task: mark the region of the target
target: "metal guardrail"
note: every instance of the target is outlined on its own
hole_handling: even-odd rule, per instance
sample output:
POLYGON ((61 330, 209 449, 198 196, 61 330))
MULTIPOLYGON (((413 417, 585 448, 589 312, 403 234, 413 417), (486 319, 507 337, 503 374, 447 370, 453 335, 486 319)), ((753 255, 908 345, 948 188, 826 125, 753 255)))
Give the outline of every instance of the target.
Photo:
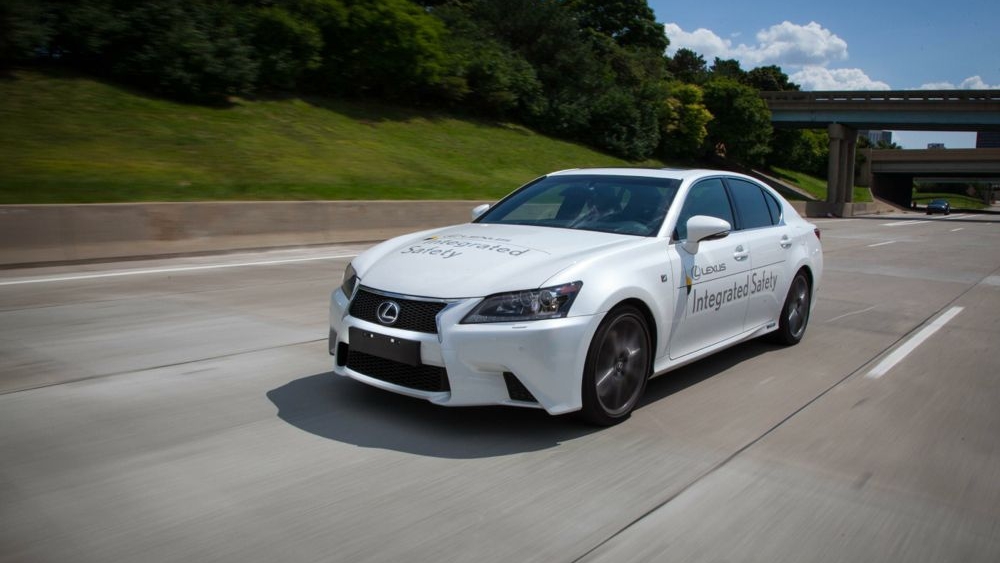
POLYGON ((891 91, 786 91, 776 92, 770 91, 760 92, 760 96, 766 101, 812 103, 873 102, 938 102, 942 101, 955 102, 1000 102, 1000 90, 895 90, 891 91))

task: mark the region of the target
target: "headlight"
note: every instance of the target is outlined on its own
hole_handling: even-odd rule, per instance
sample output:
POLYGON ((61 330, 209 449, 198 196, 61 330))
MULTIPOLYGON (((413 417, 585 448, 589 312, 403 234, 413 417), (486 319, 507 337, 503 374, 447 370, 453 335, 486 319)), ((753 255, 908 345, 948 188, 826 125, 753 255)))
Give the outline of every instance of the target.
POLYGON ((486 298, 462 320, 462 324, 525 321, 560 318, 567 316, 569 310, 583 283, 578 281, 572 283, 553 287, 492 295, 486 298))
POLYGON ((344 272, 341 288, 345 296, 349 299, 351 299, 358 284, 359 279, 353 267, 353 264, 348 264, 344 272))

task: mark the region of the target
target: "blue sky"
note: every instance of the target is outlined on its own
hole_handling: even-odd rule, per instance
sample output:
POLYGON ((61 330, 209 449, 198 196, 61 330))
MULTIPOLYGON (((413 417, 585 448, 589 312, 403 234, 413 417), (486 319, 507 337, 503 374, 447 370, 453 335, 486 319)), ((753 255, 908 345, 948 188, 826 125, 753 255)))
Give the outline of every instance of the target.
MULTIPOLYGON (((871 0, 842 0, 822 2, 765 0, 715 0, 711 2, 687 2, 647 0, 658 21, 664 24, 671 43, 668 54, 683 46, 700 53, 710 65, 715 57, 739 59, 744 70, 774 63, 806 90, 943 89, 959 88, 1000 89, 1000 0, 927 1, 871 0)), ((949 147, 974 146, 974 134, 897 132, 893 139, 907 148, 924 148, 928 142, 943 142, 949 147)))

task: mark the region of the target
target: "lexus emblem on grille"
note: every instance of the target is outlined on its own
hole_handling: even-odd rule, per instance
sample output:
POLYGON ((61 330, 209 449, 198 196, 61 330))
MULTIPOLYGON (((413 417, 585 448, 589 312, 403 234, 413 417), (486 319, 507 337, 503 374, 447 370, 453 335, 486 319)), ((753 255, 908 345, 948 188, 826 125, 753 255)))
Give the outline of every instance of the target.
POLYGON ((399 304, 393 301, 384 301, 378 305, 376 312, 377 317, 380 322, 385 325, 391 325, 398 321, 400 313, 400 308, 399 304))

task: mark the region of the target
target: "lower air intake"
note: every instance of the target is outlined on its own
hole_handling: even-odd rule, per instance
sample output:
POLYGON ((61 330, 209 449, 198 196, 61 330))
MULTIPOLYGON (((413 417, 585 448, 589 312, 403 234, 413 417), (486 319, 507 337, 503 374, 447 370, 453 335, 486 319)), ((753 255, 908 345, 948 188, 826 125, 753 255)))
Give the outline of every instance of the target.
POLYGON ((356 351, 350 349, 347 360, 347 368, 372 378, 409 388, 424 391, 433 392, 450 391, 446 369, 439 367, 426 365, 412 366, 356 351))
POLYGON ((513 373, 509 372, 504 372, 503 375, 504 379, 510 399, 518 401, 531 402, 537 403, 538 401, 513 373))

